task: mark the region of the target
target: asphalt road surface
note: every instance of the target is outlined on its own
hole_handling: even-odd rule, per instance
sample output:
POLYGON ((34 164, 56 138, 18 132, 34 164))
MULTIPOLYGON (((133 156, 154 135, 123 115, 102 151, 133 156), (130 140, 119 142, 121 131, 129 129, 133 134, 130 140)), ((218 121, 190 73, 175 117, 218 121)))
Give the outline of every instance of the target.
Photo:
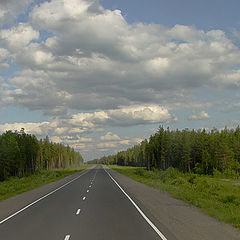
POLYGON ((99 166, 89 170, 81 172, 76 178, 59 188, 28 205, 25 209, 20 210, 8 218, 0 219, 0 239, 4 240, 92 240, 141 240, 170 239, 163 235, 161 231, 139 207, 135 203, 124 191, 105 169, 99 166))

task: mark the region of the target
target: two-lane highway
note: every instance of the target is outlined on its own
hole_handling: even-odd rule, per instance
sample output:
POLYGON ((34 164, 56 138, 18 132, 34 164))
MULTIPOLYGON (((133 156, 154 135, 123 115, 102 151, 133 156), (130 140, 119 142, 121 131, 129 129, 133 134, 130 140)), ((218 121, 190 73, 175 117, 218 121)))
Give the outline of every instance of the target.
POLYGON ((7 240, 41 240, 45 239, 54 240, 77 240, 81 239, 92 240, 144 240, 167 239, 118 184, 106 170, 99 166, 87 171, 81 172, 77 178, 37 200, 9 218, 0 220, 0 239, 7 240))

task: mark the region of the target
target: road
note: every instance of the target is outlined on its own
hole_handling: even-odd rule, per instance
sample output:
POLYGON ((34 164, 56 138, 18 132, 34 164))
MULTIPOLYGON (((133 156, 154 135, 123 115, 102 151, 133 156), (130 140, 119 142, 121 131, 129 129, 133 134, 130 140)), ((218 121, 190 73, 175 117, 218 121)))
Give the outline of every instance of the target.
POLYGON ((92 169, 81 172, 77 177, 66 184, 35 201, 23 209, 8 218, 0 219, 0 239, 5 240, 41 240, 45 239, 54 240, 78 240, 82 239, 91 240, 149 240, 153 239, 172 240, 165 236, 149 218, 124 191, 105 169, 99 166, 92 169))

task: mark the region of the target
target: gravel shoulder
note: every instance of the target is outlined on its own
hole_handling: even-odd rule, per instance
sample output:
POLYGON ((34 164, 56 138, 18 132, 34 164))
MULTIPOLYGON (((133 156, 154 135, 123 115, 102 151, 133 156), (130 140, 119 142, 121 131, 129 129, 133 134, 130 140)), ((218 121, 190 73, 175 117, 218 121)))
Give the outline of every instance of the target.
POLYGON ((107 169, 116 180, 130 195, 139 205, 144 210, 145 208, 147 214, 149 214, 151 219, 168 238, 168 240, 217 240, 240 240, 240 231, 228 224, 220 222, 217 220, 202 213, 200 209, 189 205, 179 200, 172 198, 169 194, 158 189, 152 188, 141 183, 135 181, 130 178, 119 173, 111 169, 107 169))

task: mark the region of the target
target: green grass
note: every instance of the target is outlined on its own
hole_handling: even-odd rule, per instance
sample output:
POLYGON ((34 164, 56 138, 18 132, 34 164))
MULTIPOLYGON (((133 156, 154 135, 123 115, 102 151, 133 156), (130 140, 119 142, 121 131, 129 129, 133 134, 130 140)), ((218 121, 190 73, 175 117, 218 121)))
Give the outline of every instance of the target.
POLYGON ((133 167, 111 166, 111 168, 123 174, 128 176, 137 181, 161 190, 166 191, 172 196, 202 209, 207 214, 218 219, 218 220, 229 223, 240 229, 240 181, 236 179, 226 179, 222 176, 215 177, 192 174, 184 174, 175 169, 170 168, 165 171, 157 171, 159 170, 148 171, 138 167, 133 167))
POLYGON ((1 201, 16 195, 33 189, 39 187, 48 183, 56 181, 60 179, 78 172, 90 167, 90 165, 84 165, 78 168, 60 169, 46 171, 46 170, 38 174, 33 174, 29 176, 23 177, 22 178, 12 177, 5 181, 1 182, 0 183, 0 201, 1 201))

